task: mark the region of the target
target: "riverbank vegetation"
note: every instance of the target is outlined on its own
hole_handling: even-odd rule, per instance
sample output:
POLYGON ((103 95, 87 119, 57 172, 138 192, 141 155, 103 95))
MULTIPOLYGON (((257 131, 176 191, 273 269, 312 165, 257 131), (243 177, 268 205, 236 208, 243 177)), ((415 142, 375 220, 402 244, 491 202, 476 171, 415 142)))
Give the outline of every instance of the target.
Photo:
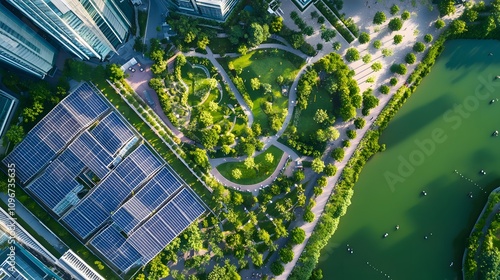
MULTIPOLYGON (((407 80, 407 84, 400 87, 390 101, 379 115, 375 122, 375 127, 368 131, 346 166, 343 171, 341 177, 335 187, 335 191, 330 198, 310 238, 308 243, 292 273, 289 279, 309 279, 318 261, 321 251, 336 230, 339 222, 340 217, 344 215, 348 206, 350 205, 353 192, 353 188, 364 165, 369 158, 379 151, 384 150, 384 145, 379 145, 379 137, 396 113, 417 88, 423 78, 429 73, 437 58, 444 49, 444 44, 448 39, 461 38, 488 38, 489 34, 495 31, 478 33, 469 31, 468 27, 456 29, 450 28, 444 32, 432 45, 428 50, 421 62, 407 80)), ((497 256, 500 264, 500 257, 495 254, 488 253, 487 258, 483 258, 483 266, 492 267, 491 263, 496 264, 497 256)), ((485 273, 496 273, 496 268, 494 272, 489 271, 485 273)), ((483 29, 487 26, 483 24, 483 29)))
POLYGON ((491 212, 496 208, 500 202, 500 193, 495 191, 489 195, 489 199, 480 217, 476 223, 468 239, 464 261, 464 278, 468 280, 479 279, 498 279, 500 275, 500 214, 491 212), (488 225, 488 219, 490 223, 488 225))

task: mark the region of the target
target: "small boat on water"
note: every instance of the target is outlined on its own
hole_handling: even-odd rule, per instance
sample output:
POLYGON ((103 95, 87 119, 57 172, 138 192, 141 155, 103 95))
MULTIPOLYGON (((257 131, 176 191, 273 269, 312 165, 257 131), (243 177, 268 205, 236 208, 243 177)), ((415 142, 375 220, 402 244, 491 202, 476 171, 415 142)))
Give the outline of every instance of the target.
POLYGON ((495 137, 499 135, 499 131, 497 130, 493 132, 492 136, 496 136, 495 137))
POLYGON ((426 191, 422 191, 422 195, 425 196, 427 196, 427 192, 426 191))
POLYGON ((382 236, 385 238, 387 238, 389 234, 387 233, 386 233, 382 236))
POLYGON ((400 226, 398 224, 396 227, 396 230, 399 230, 400 226))

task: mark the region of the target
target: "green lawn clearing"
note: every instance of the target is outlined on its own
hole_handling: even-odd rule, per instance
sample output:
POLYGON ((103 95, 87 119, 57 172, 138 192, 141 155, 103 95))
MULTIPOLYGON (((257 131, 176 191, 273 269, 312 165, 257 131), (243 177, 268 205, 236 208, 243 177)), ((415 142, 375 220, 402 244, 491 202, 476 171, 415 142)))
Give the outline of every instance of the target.
POLYGON ((244 164, 244 162, 230 162, 219 165, 217 169, 224 177, 233 182, 244 185, 248 185, 255 184, 261 182, 267 178, 273 173, 277 166, 284 152, 275 146, 271 146, 264 152, 254 158, 255 164, 260 167, 257 169, 247 169, 244 164), (237 179, 233 178, 232 173, 233 169, 239 169, 242 173, 241 178, 237 179), (265 159, 265 155, 269 153, 275 157, 272 163, 268 163, 265 159))
POLYGON ((328 115, 333 116, 333 99, 326 90, 320 87, 314 87, 312 92, 308 100, 308 105, 306 109, 299 112, 298 106, 294 112, 293 121, 292 123, 297 126, 297 130, 300 136, 303 141, 310 141, 310 135, 314 135, 318 129, 322 127, 320 124, 313 120, 315 114, 318 109, 322 109, 327 111, 328 115))

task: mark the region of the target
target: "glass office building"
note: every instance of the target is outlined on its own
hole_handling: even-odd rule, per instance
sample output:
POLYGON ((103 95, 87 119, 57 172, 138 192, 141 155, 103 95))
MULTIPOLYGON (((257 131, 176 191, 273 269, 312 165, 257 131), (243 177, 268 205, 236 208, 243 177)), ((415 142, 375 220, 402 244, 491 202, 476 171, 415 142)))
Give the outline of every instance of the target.
POLYGON ((0 60, 8 64, 42 78, 53 68, 55 57, 55 49, 40 36, 14 15, 0 4, 0 60))
POLYGON ((8 0, 6 1, 19 10, 35 24, 46 32, 72 53, 82 59, 96 58, 103 60, 112 52, 116 52, 116 47, 125 41, 131 24, 127 18, 113 0, 8 0))
POLYGON ((191 14, 215 20, 222 21, 226 20, 226 19, 232 11, 239 0, 167 0, 171 6, 177 11, 181 13, 191 14))

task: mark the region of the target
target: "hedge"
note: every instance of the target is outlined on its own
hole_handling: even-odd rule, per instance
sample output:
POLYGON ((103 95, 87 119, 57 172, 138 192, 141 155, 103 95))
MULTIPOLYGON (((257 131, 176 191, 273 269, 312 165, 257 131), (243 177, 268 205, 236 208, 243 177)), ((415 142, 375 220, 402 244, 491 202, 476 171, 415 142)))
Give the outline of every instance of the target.
POLYGON ((327 8, 323 2, 318 2, 314 4, 317 8, 324 16, 334 27, 345 39, 348 43, 351 43, 355 39, 351 34, 344 26, 339 23, 339 19, 327 8))

